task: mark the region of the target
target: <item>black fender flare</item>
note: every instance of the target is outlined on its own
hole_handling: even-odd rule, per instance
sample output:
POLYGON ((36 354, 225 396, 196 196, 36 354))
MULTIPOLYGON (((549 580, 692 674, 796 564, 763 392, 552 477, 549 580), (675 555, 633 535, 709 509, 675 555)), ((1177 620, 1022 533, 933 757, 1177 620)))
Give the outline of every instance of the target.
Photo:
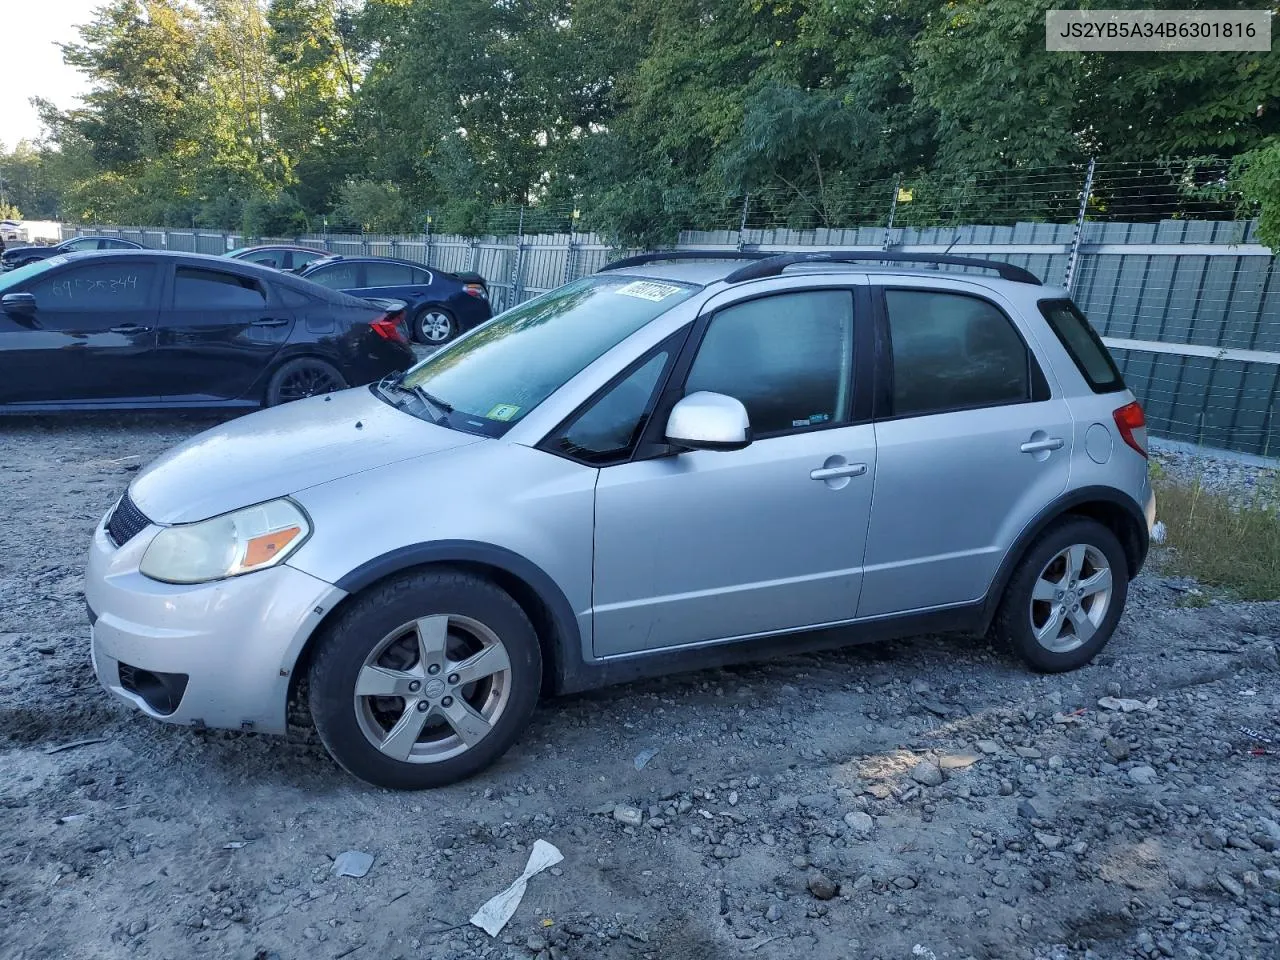
MULTIPOLYGON (((378 581, 407 569, 432 564, 453 564, 478 565, 498 570, 523 584, 545 611, 552 636, 544 636, 544 651, 549 658, 547 677, 557 689, 563 686, 565 665, 582 662, 581 634, 571 605, 558 584, 538 565, 516 552, 487 543, 463 540, 441 540, 403 546, 362 563, 337 581, 336 586, 351 596, 378 581)), ((517 603, 525 598, 516 596, 517 603)))
POLYGON ((988 591, 983 607, 981 620, 984 632, 994 618, 1014 569, 1032 543, 1043 534, 1050 525, 1066 514, 1083 512, 1079 508, 1092 504, 1103 504, 1122 510, 1124 515, 1132 521, 1131 538, 1121 537, 1122 545, 1130 562, 1130 579, 1136 577, 1143 566, 1149 549, 1149 533, 1143 508, 1133 498, 1114 488, 1102 486, 1088 486, 1069 491, 1056 499, 1040 511, 1032 521, 1027 524, 1005 556, 988 591))

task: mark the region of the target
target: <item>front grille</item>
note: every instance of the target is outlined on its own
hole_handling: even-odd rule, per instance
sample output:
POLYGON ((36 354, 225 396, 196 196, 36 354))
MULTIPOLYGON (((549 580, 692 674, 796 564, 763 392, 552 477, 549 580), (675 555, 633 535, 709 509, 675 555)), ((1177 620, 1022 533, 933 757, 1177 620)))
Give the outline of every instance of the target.
POLYGON ((121 547, 149 525, 150 521, 135 505, 126 491, 109 518, 107 524, 107 532, 117 547, 121 547))

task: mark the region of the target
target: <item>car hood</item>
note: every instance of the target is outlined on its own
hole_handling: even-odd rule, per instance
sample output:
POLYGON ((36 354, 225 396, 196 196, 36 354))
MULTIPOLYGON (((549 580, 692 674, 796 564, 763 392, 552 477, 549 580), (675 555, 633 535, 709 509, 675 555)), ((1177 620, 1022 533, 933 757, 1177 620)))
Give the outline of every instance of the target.
POLYGON ((292 402, 235 419, 198 435, 173 448, 142 470, 129 487, 130 497, 150 520, 164 524, 192 522, 297 492, 307 488, 390 464, 480 442, 483 438, 434 425, 384 403, 365 386, 333 394, 292 402))
POLYGON ((33 245, 25 246, 7 246, 1 256, 5 259, 14 259, 20 254, 25 258, 50 256, 58 251, 52 247, 44 247, 33 245))

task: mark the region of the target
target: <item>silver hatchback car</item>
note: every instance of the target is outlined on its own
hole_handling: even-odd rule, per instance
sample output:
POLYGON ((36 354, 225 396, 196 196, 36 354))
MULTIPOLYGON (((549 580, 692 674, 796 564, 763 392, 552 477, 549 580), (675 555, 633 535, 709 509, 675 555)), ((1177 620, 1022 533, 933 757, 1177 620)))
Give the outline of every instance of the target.
POLYGON ((321 739, 337 762, 359 778, 391 788, 423 788, 455 782, 490 765, 521 735, 539 697, 677 670, 919 632, 993 633, 1036 671, 1064 671, 1089 663, 1111 636, 1146 553, 1154 513, 1143 415, 1102 343, 1066 293, 1011 265, 953 257, 827 251, 803 254, 661 254, 630 258, 501 314, 392 380, 283 405, 218 426, 175 448, 140 472, 94 533, 86 574, 95 670, 104 687, 151 717, 178 723, 283 733, 290 699, 304 696, 321 739))

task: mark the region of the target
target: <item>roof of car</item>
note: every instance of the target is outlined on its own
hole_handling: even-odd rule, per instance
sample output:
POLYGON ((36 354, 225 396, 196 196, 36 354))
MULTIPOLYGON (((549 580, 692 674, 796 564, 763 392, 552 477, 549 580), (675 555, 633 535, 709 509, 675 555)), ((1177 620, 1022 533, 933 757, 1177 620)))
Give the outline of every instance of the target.
POLYGON ((308 266, 315 266, 321 263, 328 263, 334 261, 359 262, 370 262, 389 263, 414 267, 425 270, 435 270, 422 263, 405 259, 370 255, 347 255, 332 253, 324 259, 315 261, 308 266))
MULTIPOLYGON (((873 263, 819 263, 797 264, 789 267, 784 275, 811 274, 901 276, 969 280, 997 290, 1019 290, 1025 293, 1030 284, 1001 278, 990 273, 962 271, 953 267, 905 266, 885 265, 873 263)), ((690 261, 661 261, 619 269, 616 274, 690 283, 706 286, 721 281, 743 266, 743 260, 727 259, 709 259, 690 261)), ((1040 298, 1064 296, 1061 288, 1046 286, 1034 288, 1040 298)))
POLYGON ((263 244, 236 248, 230 253, 243 253, 268 250, 280 250, 314 252, 321 253, 331 256, 330 252, 322 248, 308 246, 300 244, 291 244, 281 243, 279 244, 263 244))

